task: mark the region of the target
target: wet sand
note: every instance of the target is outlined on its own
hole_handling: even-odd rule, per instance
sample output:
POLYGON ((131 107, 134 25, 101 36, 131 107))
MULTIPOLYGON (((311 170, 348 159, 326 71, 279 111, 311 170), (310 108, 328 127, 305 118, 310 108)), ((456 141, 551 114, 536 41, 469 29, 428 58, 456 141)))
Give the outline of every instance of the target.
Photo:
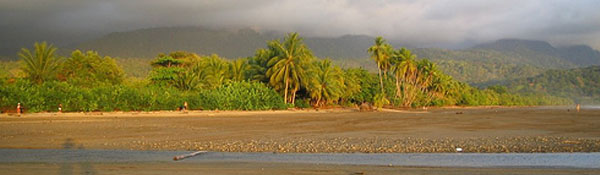
POLYGON ((0 174, 56 174, 61 175, 84 174, 218 174, 305 174, 309 175, 330 174, 356 175, 361 174, 458 174, 464 175, 487 174, 542 174, 546 175, 599 174, 600 153, 543 153, 531 154, 527 153, 491 154, 474 153, 468 154, 458 153, 392 154, 303 154, 243 153, 207 153, 179 161, 171 161, 170 156, 187 153, 183 151, 135 151, 113 150, 87 150, 78 148, 56 150, 8 149, 0 149, 0 167, 0 174), (436 168, 436 164, 442 165, 436 168))
MULTIPOLYGON (((496 167, 515 168, 553 168, 576 169, 600 169, 600 153, 251 153, 229 152, 202 152, 195 156, 186 158, 176 162, 189 163, 227 163, 236 162, 259 163, 317 164, 357 165, 374 166, 432 167, 471 168, 492 168, 496 167)), ((74 149, 0 149, 0 163, 79 163, 83 162, 92 163, 154 163, 158 162, 169 163, 174 162, 173 156, 191 153, 184 151, 148 151, 126 150, 94 150, 78 148, 74 149)))
POLYGON ((177 112, 126 113, 108 113, 28 114, 21 117, 0 115, 0 148, 55 149, 65 147, 66 143, 90 149, 159 150, 202 150, 224 152, 336 152, 351 153, 355 152, 370 153, 441 152, 455 152, 457 146, 468 152, 600 152, 600 110, 584 110, 577 112, 563 108, 533 108, 461 108, 408 111, 364 112, 353 112, 349 110, 239 112, 192 111, 186 114, 177 112))
POLYGON ((311 164, 264 163, 247 163, 243 162, 221 163, 134 163, 65 163, 61 164, 45 163, 28 163, 0 164, 0 174, 22 175, 29 174, 56 174, 60 175, 83 174, 101 174, 110 175, 143 174, 157 175, 168 174, 188 175, 197 174, 225 175, 264 174, 268 175, 293 174, 316 175, 385 175, 392 174, 415 175, 431 174, 438 175, 479 175, 483 174, 490 175, 504 175, 506 174, 515 175, 591 175, 600 174, 600 170, 594 169, 567 169, 517 168, 512 169, 500 168, 445 168, 423 167, 373 166, 343 165, 311 164))

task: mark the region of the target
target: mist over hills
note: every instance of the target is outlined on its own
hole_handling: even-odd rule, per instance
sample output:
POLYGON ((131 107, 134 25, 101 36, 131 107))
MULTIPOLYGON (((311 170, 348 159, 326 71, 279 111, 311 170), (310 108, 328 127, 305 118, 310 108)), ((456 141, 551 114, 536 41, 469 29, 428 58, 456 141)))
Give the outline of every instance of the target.
MULTIPOLYGON (((204 55, 215 54, 232 59, 253 56, 257 49, 266 47, 266 42, 271 40, 283 38, 286 33, 273 32, 260 33, 248 28, 237 30, 218 30, 200 27, 166 27, 162 28, 157 28, 143 29, 125 32, 112 33, 100 38, 84 42, 70 49, 96 50, 101 54, 124 58, 154 58, 157 54, 180 50, 192 52, 204 55)), ((322 37, 303 37, 304 41, 317 57, 344 58, 368 58, 366 50, 372 44, 374 37, 362 35, 344 35, 344 36, 332 38, 322 37)))
POLYGON ((586 45, 574 45, 576 46, 572 46, 560 47, 558 48, 559 52, 564 59, 580 66, 596 65, 600 65, 600 52, 586 45))
MULTIPOLYGON (((236 30, 223 30, 200 27, 162 27, 112 33, 105 36, 78 44, 69 49, 88 49, 95 50, 104 55, 126 58, 130 57, 145 58, 152 58, 161 52, 166 52, 182 50, 204 54, 210 54, 215 53, 228 58, 235 58, 252 56, 256 49, 266 47, 266 41, 282 38, 286 33, 280 32, 267 32, 261 33, 248 28, 236 30)), ((535 64, 541 66, 547 66, 551 68, 565 68, 593 64, 600 64, 600 53, 586 45, 580 45, 561 47, 555 47, 544 41, 539 41, 515 39, 503 39, 493 42, 480 44, 468 49, 460 50, 446 50, 452 51, 493 50, 504 54, 515 61, 519 60, 518 64, 535 64)), ((368 57, 366 49, 373 44, 374 37, 363 35, 344 35, 340 37, 309 37, 303 36, 305 42, 313 51, 316 56, 320 57, 343 58, 364 58, 368 57)), ((402 47, 415 48, 409 43, 403 43, 399 41, 389 40, 387 41, 395 47, 402 47)), ((452 58, 456 59, 471 59, 469 58, 452 58)))

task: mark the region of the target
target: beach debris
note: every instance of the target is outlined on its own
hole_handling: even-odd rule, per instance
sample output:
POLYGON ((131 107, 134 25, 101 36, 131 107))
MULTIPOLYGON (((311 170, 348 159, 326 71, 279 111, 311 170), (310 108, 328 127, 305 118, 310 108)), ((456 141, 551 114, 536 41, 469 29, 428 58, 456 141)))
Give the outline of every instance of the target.
POLYGON ((457 152, 462 152, 464 150, 462 148, 458 147, 456 149, 457 152))
POLYGON ((176 161, 181 160, 187 158, 193 157, 203 153, 207 153, 207 151, 196 151, 198 152, 194 152, 189 154, 179 155, 174 157, 173 160, 176 161))
POLYGON ((359 110, 362 112, 372 112, 373 110, 373 106, 369 103, 364 102, 359 106, 359 110))
POLYGON ((455 113, 457 114, 463 114, 463 112, 461 111, 457 112, 455 113))

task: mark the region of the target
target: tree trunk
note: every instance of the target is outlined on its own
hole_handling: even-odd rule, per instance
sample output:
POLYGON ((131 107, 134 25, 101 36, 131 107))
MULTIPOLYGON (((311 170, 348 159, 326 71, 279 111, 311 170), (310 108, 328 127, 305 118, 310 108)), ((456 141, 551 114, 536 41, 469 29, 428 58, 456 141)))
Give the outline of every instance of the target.
POLYGON ((320 100, 322 99, 318 98, 317 99, 315 106, 318 107, 322 106, 320 104, 320 100))
POLYGON ((288 97, 287 99, 288 95, 288 91, 289 81, 288 77, 285 77, 285 84, 284 97, 284 101, 286 105, 288 102, 288 97))
POLYGON ((295 104, 295 98, 297 89, 295 88, 292 92, 292 96, 291 103, 294 104, 295 104))
POLYGON ((396 97, 399 97, 400 95, 400 91, 399 76, 397 75, 395 76, 396 80, 396 97))
POLYGON ((378 63, 378 72, 380 80, 380 84, 382 93, 385 93, 384 90, 383 82, 382 77, 380 65, 380 63, 378 63))

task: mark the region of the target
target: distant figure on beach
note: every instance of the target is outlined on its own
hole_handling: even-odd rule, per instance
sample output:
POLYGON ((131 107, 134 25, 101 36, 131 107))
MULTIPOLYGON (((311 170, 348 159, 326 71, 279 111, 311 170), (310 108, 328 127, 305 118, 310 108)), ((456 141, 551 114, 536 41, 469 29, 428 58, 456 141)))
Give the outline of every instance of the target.
POLYGON ((17 115, 20 116, 22 112, 22 107, 20 103, 18 103, 16 111, 17 111, 17 115))
POLYGON ((58 107, 58 113, 62 113, 62 104, 59 104, 58 107))
POLYGON ((577 104, 576 107, 576 111, 579 112, 580 112, 580 108, 581 108, 580 104, 577 104))
POLYGON ((186 112, 188 108, 188 103, 186 102, 184 102, 183 111, 186 112))

